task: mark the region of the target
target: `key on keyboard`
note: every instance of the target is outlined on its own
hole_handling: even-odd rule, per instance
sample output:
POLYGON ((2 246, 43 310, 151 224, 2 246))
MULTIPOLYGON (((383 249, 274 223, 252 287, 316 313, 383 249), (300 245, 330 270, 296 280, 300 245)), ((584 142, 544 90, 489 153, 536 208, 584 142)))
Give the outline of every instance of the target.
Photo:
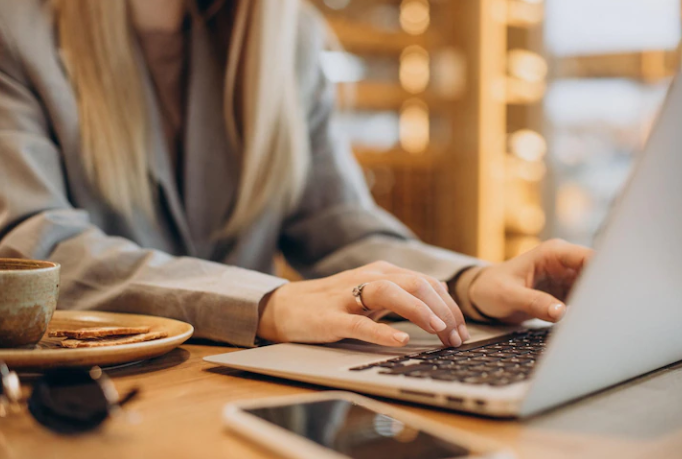
POLYGON ((449 348, 435 349, 416 354, 404 356, 349 369, 353 371, 361 371, 373 368, 381 368, 380 374, 416 378, 428 378, 441 381, 454 381, 467 384, 503 386, 526 380, 530 375, 538 358, 543 352, 550 328, 515 333, 495 339, 463 346, 463 348, 449 348))

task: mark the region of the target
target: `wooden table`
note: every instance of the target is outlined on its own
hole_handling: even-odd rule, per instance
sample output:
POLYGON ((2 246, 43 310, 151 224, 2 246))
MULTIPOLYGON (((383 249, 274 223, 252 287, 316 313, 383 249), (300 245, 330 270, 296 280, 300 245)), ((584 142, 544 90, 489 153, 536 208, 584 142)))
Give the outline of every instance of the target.
MULTIPOLYGON (((216 367, 202 361, 203 356, 237 350, 214 345, 188 344, 154 361, 113 370, 109 373, 121 393, 135 386, 143 390, 138 400, 131 403, 125 414, 109 421, 97 432, 76 437, 57 436, 42 428, 25 412, 0 420, 0 458, 15 459, 85 458, 90 459, 117 458, 222 458, 251 459, 272 457, 269 453, 225 430, 221 421, 221 408, 229 401, 308 392, 321 388, 216 367)), ((405 409, 444 423, 493 439, 511 447, 522 458, 682 458, 682 362, 622 386, 526 421, 496 421, 402 403, 396 403, 405 409)))

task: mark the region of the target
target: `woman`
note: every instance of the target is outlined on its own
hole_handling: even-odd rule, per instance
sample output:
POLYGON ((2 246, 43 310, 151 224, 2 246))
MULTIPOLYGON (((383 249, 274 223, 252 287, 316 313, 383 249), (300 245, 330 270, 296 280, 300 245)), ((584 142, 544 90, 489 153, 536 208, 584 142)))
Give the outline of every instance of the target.
POLYGON ((0 256, 49 259, 62 264, 60 307, 157 314, 193 323, 197 336, 252 347, 260 339, 272 341, 325 342, 354 338, 388 346, 404 346, 410 337, 374 319, 393 311, 439 337, 445 345, 458 346, 469 337, 464 319, 519 321, 533 316, 556 322, 565 312, 564 297, 591 252, 586 249, 555 240, 507 263, 484 267, 479 261, 420 243, 401 224, 374 205, 347 146, 332 129, 333 89, 318 66, 325 31, 314 13, 294 0, 209 1, 157 0, 0 0, 0 256), (271 275, 273 257, 279 249, 302 274, 315 280, 289 283, 271 275))

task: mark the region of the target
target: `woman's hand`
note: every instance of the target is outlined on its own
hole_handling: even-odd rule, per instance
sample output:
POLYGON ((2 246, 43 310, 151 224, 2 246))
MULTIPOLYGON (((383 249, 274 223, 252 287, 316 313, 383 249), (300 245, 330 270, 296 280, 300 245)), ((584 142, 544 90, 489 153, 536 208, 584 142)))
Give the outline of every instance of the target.
POLYGON ((511 323, 518 323, 531 318, 537 318, 555 323, 562 318, 566 310, 565 299, 583 267, 593 254, 592 250, 584 247, 573 245, 561 240, 551 240, 526 253, 506 262, 485 268, 472 283, 469 288, 469 300, 482 312, 487 316, 511 323))
POLYGON ((426 275, 400 268, 386 262, 376 262, 357 269, 351 270, 323 279, 290 283, 278 288, 261 302, 261 315, 257 335, 264 339, 277 342, 288 342, 325 343, 351 338, 387 346, 403 346, 410 340, 408 335, 388 325, 375 322, 381 315, 393 312, 413 322, 430 333, 437 334, 445 346, 458 346, 469 337, 462 313, 448 292, 444 284, 426 275), (353 288, 364 283, 361 300, 370 311, 364 311, 352 295, 353 288))

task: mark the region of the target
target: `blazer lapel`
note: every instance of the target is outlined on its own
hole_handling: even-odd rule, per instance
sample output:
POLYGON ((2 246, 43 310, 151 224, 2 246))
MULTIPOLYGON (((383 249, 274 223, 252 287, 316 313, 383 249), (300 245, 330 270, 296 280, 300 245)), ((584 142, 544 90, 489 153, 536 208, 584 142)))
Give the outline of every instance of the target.
POLYGON ((211 258, 216 241, 215 237, 226 224, 232 207, 238 181, 239 158, 227 139, 223 102, 224 80, 224 64, 227 51, 216 41, 202 19, 194 17, 191 32, 190 62, 186 112, 186 129, 184 139, 184 199, 191 234, 200 254, 206 258, 211 258))
POLYGON ((151 176, 159 185, 160 191, 165 199, 171 218, 176 226, 188 255, 197 256, 197 251, 193 243, 186 217, 179 194, 170 161, 159 108, 155 90, 139 45, 134 49, 141 73, 145 100, 148 110, 149 134, 148 142, 149 146, 149 153, 147 157, 147 164, 151 176))

